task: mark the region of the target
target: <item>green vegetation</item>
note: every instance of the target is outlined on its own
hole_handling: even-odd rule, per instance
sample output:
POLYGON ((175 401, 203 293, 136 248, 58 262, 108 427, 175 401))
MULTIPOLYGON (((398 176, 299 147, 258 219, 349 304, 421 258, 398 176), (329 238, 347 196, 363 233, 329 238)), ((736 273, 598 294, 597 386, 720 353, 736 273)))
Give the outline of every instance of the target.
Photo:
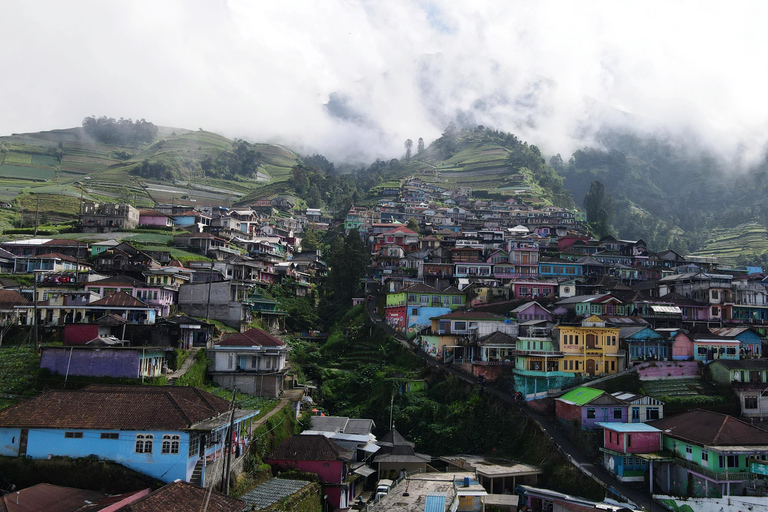
POLYGON ((204 349, 202 349, 195 355, 195 361, 186 373, 179 378, 176 382, 176 385, 181 386, 192 386, 201 388, 205 387, 206 383, 207 367, 210 362, 204 349))

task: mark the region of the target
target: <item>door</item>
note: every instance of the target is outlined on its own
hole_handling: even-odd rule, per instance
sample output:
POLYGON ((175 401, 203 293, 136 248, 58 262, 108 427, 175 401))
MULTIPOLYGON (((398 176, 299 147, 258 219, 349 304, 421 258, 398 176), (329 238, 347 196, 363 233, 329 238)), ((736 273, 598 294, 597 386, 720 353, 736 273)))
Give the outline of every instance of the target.
POLYGON ((597 348, 597 339, 596 335, 592 334, 587 334, 586 337, 586 345, 588 349, 593 349, 597 348))
POLYGON ((19 457, 26 457, 28 437, 28 429, 21 429, 19 448, 19 457))
POLYGON ((632 423, 640 422, 640 408, 638 407, 632 407, 631 413, 631 417, 632 423))
POLYGON ((239 371, 243 371, 246 369, 246 365, 247 357, 245 356, 239 356, 238 359, 238 366, 237 370, 239 371))
POLYGON ((591 359, 586 360, 586 372, 591 376, 595 374, 595 361, 591 359))
POLYGON ((604 407, 600 409, 600 414, 603 422, 608 422, 612 420, 609 416, 609 409, 604 407))

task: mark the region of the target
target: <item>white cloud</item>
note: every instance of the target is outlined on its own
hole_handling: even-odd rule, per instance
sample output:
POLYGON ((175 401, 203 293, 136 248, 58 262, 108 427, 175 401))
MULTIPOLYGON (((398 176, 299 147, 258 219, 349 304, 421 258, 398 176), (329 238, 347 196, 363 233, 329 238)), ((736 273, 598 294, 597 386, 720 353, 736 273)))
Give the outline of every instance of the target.
POLYGON ((381 2, 341 0, 221 1, 60 1, 0 2, 0 16, 5 22, 0 37, 0 105, 0 134, 75 126, 87 115, 145 118, 159 124, 195 129, 199 127, 256 141, 279 141, 334 158, 388 158, 401 155, 405 138, 432 140, 457 113, 475 122, 513 132, 548 151, 566 154, 585 142, 574 138, 582 123, 618 118, 613 109, 629 112, 638 128, 684 130, 728 156, 750 160, 760 156, 768 136, 768 102, 761 101, 768 70, 760 61, 768 46, 761 24, 768 6, 760 2, 537 2, 393 0, 381 2), (332 99, 355 119, 349 122, 330 115, 324 105, 332 99))

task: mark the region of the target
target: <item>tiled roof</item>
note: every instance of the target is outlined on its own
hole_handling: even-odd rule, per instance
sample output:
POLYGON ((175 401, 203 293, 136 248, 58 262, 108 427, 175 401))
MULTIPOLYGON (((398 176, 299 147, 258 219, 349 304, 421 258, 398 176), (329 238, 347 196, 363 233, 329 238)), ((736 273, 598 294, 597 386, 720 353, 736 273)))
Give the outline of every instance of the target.
POLYGON ((478 344, 482 346, 485 345, 510 345, 514 346, 518 339, 505 333, 498 331, 496 331, 478 339, 478 344))
POLYGON ((0 309, 10 310, 17 305, 24 305, 29 304, 29 301, 22 295, 16 291, 10 290, 0 290, 0 309))
POLYGON ((41 245, 69 246, 88 247, 86 243, 77 240, 67 239, 51 239, 41 245))
POLYGON ((149 494, 145 497, 120 509, 116 512, 173 512, 206 510, 210 512, 241 512, 252 508, 245 502, 217 492, 210 492, 210 497, 208 490, 183 481, 175 481, 149 494))
MULTIPOLYGON (((34 256, 28 256, 29 259, 59 259, 63 261, 75 262, 79 261, 76 258, 58 253, 54 252, 50 252, 52 253, 47 253, 34 256)), ((87 263, 81 262, 81 264, 85 265, 87 263)))
POLYGON ((352 453, 342 448, 331 440, 322 435, 293 435, 278 446, 268 455, 267 459, 272 460, 301 461, 329 461, 342 460, 349 461, 352 457, 352 453))
POLYGON ((0 497, 0 512, 37 512, 41 511, 52 512, 73 512, 90 503, 99 501, 107 497, 105 493, 68 487, 63 487, 45 483, 41 483, 4 496, 0 497))
POLYGON ((118 285, 128 285, 136 287, 148 287, 147 283, 125 275, 116 275, 87 283, 88 286, 118 285))
POLYGON ((193 387, 92 385, 77 391, 49 391, 39 396, 0 411, 0 426, 4 427, 135 430, 182 430, 200 421, 217 416, 229 410, 229 403, 225 400, 193 387))
POLYGON ((663 431, 669 436, 701 445, 720 446, 741 446, 768 445, 768 432, 754 427, 739 419, 725 414, 702 410, 696 410, 663 418, 648 424, 663 431))
POLYGON ((455 311, 435 318, 443 320, 455 320, 470 319, 475 320, 498 321, 503 321, 505 317, 491 313, 480 311, 455 311))
POLYGON ((122 307, 149 308, 149 306, 142 301, 133 297, 125 292, 118 292, 116 293, 104 298, 93 302, 88 306, 97 306, 122 307))
POLYGON ((282 347, 286 346, 285 342, 273 336, 258 328, 253 328, 245 332, 229 335, 223 338, 217 345, 221 347, 234 346, 241 346, 282 347))

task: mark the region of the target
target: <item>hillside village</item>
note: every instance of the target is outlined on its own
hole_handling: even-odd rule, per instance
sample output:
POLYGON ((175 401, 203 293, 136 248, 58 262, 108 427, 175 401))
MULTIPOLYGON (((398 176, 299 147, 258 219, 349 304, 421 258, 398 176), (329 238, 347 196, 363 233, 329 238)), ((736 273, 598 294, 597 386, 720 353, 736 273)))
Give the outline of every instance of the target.
MULTIPOLYGON (((344 216, 301 206, 288 193, 256 199, 249 206, 219 207, 159 203, 146 210, 127 204, 84 202, 75 237, 8 238, 0 243, 2 337, 30 342, 39 354, 40 368, 63 379, 112 377, 120 383, 94 382, 78 389, 46 389, 0 410, 0 456, 37 459, 95 457, 111 460, 166 484, 159 490, 121 494, 123 510, 149 510, 168 493, 195 507, 205 499, 220 500, 219 510, 281 510, 275 503, 310 503, 328 510, 641 510, 654 500, 671 507, 691 497, 722 507, 726 500, 768 507, 768 423, 768 362, 762 355, 768 328, 768 281, 761 268, 721 266, 716 259, 650 250, 646 241, 591 237, 584 212, 512 198, 476 198, 468 186, 449 190, 413 177, 376 188, 377 198, 366 206, 352 205, 344 216), (320 249, 302 246, 310 234, 357 233, 366 249, 367 269, 347 307, 365 309, 371 321, 427 362, 510 399, 508 405, 570 431, 574 439, 598 436, 601 472, 586 473, 611 490, 602 502, 538 487, 542 470, 534 465, 473 454, 425 455, 392 425, 377 425, 370 419, 322 415, 322 398, 292 365, 290 337, 321 345, 328 336, 318 325, 298 332, 273 287, 313 302, 330 268, 347 262, 329 261, 320 249), (262 460, 276 470, 314 476, 306 480, 272 478, 235 498, 225 496, 231 475, 246 471, 267 411, 296 419, 302 412, 310 414, 305 430, 264 451, 262 460), (199 353, 206 353, 203 372, 216 387, 262 398, 254 407, 233 408, 227 399, 197 387, 176 385, 199 353), (642 389, 607 390, 604 384, 628 375, 638 376, 642 389), (202 487, 220 486, 224 493, 206 499, 202 487)), ((19 491, 30 500, 48 492, 78 500, 114 505, 106 496, 80 495, 66 488, 44 489, 40 485, 19 491)))

